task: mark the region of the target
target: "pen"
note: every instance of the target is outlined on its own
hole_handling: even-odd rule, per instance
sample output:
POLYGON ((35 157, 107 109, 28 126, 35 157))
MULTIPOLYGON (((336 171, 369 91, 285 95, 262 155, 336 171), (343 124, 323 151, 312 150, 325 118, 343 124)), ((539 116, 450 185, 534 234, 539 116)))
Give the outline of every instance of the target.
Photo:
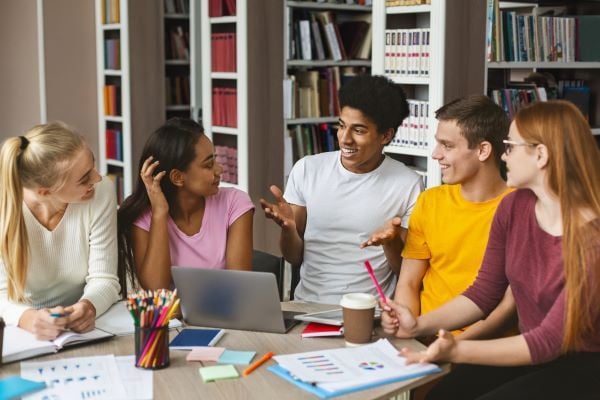
POLYGON ((383 302, 387 304, 387 302, 386 297, 379 284, 375 276, 371 265, 369 261, 367 259, 364 263, 368 273, 376 288, 379 295, 383 302))
POLYGON ((270 359, 271 359, 274 354, 273 352, 268 352, 262 357, 260 359, 253 363, 244 370, 242 374, 244 376, 246 376, 270 359))
POLYGON ((49 314, 51 317, 58 318, 65 317, 71 314, 69 313, 51 313, 49 314))

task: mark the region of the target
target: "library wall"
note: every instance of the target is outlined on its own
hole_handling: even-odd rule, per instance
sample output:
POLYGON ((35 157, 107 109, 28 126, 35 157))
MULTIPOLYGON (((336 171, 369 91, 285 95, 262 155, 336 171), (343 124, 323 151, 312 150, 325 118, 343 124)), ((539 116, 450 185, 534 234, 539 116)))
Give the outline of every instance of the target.
POLYGON ((0 86, 2 94, 0 96, 0 141, 4 141, 7 137, 18 135, 40 121, 40 106, 37 52, 38 43, 37 36, 37 9, 35 0, 1 0, 0 5, 0 48, 2 52, 0 66, 0 86))
POLYGON ((94 5, 92 1, 69 0, 54 0, 44 2, 44 38, 46 89, 47 121, 61 120, 76 128, 85 138, 96 155, 98 150, 97 117, 96 74, 96 60, 94 18, 94 5))

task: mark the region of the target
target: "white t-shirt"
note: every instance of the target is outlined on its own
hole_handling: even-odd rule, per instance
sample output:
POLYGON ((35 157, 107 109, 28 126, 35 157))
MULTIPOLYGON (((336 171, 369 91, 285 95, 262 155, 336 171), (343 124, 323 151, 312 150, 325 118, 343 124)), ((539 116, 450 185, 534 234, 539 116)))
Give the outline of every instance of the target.
POLYGON ((351 292, 377 293, 364 265, 364 260, 369 260, 376 276, 386 295, 391 296, 395 288, 395 275, 389 266, 382 247, 369 247, 362 249, 358 246, 386 222, 396 216, 402 217, 402 227, 407 227, 410 214, 423 187, 422 180, 416 173, 401 163, 386 156, 380 166, 369 173, 357 174, 346 170, 341 163, 340 152, 335 151, 302 158, 294 166, 290 174, 284 197, 290 203, 307 208, 307 218, 304 239, 304 251, 300 282, 295 291, 295 299, 333 304, 339 303, 342 295, 351 292))
POLYGON ((87 299, 94 305, 98 316, 105 312, 112 304, 118 300, 120 287, 117 275, 117 221, 116 216, 117 206, 114 185, 110 179, 106 178, 96 185, 93 199, 83 203, 72 203, 68 205, 61 220, 53 231, 49 231, 39 222, 23 202, 23 211, 29 242, 29 258, 25 288, 26 303, 15 303, 7 299, 7 278, 3 264, 0 259, 0 314, 8 324, 17 324, 23 312, 28 309, 71 305, 82 299, 87 299))

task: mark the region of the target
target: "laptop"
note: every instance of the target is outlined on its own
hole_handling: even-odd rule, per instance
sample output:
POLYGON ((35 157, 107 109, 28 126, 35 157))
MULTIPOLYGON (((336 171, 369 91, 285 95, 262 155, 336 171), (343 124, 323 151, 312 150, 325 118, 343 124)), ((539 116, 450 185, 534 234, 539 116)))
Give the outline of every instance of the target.
POLYGON ((272 273, 248 271, 197 268, 173 266, 171 273, 181 301, 181 307, 184 320, 190 325, 281 333, 285 333, 299 322, 294 316, 303 313, 282 311, 275 277, 272 273))

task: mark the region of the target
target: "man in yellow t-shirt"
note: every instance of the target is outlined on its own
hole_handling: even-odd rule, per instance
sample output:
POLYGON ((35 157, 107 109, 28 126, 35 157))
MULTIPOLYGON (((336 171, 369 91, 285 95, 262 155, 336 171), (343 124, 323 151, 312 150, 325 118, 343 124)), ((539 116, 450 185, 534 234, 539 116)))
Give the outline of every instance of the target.
MULTIPOLYGON (((437 143, 431 157, 440 163, 443 185, 426 190, 419 197, 410 219, 407 238, 402 252, 401 268, 394 300, 409 307, 415 315, 427 313, 462 293, 474 280, 480 267, 487 243, 491 223, 497 207, 504 196, 510 192, 500 173, 501 155, 504 150, 502 140, 507 137, 509 122, 503 110, 485 96, 473 96, 452 101, 435 112, 439 122, 435 137, 437 143)), ((509 288, 505 298, 494 312, 485 320, 472 325, 460 338, 478 338, 499 336, 509 327, 514 325, 516 313, 509 288)), ((385 245, 386 241, 395 236, 398 222, 391 220, 362 245, 385 245)), ((400 255, 389 254, 390 262, 399 262, 400 255)))

